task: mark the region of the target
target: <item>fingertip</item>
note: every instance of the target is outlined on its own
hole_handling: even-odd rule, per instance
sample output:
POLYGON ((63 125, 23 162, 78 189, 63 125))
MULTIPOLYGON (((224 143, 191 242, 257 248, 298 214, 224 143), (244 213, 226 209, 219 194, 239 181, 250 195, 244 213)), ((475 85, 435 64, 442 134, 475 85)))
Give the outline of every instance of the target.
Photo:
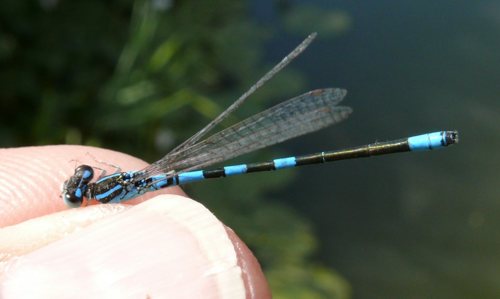
MULTIPOLYGON (((122 212, 131 207, 124 205, 97 205, 86 208, 69 209, 28 220, 15 225, 8 226, 0 229, 0 262, 8 259, 23 256, 44 247, 49 244, 64 238, 100 220, 122 212)), ((0 263, 0 273, 2 269, 2 264, 0 263)))
MULTIPOLYGON (((119 152, 94 147, 84 146, 61 145, 57 146, 46 146, 0 149, 0 227, 16 224, 29 219, 69 209, 60 197, 63 183, 73 174, 76 167, 81 164, 85 164, 102 168, 106 168, 109 174, 116 170, 108 165, 119 165, 124 171, 141 169, 148 165, 144 161, 119 152), (107 163, 102 166, 100 161, 107 163)), ((154 195, 148 194, 135 200, 131 200, 126 204, 136 204, 152 197, 154 195)), ((170 188, 159 192, 166 193, 184 194, 180 188, 170 188)))
POLYGON ((98 296, 115 297, 154 298, 158 297, 187 298, 205 296, 214 296, 220 298, 267 298, 263 289, 268 289, 258 263, 245 245, 212 214, 200 204, 184 197, 164 195, 97 222, 92 225, 57 242, 52 243, 23 257, 11 265, 8 277, 1 287, 5 298, 19 298, 19 292, 34 292, 62 296, 74 293, 77 288, 79 297, 92 297, 98 296), (58 284, 61 280, 65 280, 64 287, 58 288, 58 284), (23 286, 30 285, 29 291, 23 286))
POLYGON ((271 292, 259 262, 247 246, 236 234, 232 229, 226 227, 226 230, 231 241, 235 249, 235 251, 238 257, 238 263, 242 270, 242 275, 247 295, 246 298, 272 298, 271 292))

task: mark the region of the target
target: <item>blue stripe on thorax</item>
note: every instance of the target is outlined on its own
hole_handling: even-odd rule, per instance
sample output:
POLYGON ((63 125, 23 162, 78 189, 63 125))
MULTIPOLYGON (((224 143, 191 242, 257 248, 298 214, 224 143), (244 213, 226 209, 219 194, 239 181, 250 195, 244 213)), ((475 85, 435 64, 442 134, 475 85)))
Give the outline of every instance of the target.
POLYGON ((116 184, 116 185, 105 192, 100 194, 96 194, 95 197, 95 199, 99 201, 106 198, 118 190, 122 189, 123 187, 122 185, 118 184, 116 184))

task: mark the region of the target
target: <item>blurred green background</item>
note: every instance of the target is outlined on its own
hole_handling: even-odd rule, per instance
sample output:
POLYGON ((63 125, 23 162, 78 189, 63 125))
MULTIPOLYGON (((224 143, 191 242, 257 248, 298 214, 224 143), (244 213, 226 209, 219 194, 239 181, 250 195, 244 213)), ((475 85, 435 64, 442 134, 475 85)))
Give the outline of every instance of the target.
POLYGON ((311 1, 153 0, 75 1, 51 0, 25 1, 3 0, 0 4, 0 145, 4 147, 63 143, 93 145, 122 151, 153 162, 216 116, 312 31, 320 33, 317 39, 302 56, 252 97, 226 125, 273 104, 311 89, 326 87, 344 87, 350 91, 344 103, 355 110, 348 122, 241 158, 237 161, 258 161, 281 155, 300 154, 357 145, 444 129, 459 129, 463 140, 458 146, 441 151, 380 157, 206 182, 186 187, 188 193, 203 203, 241 236, 259 258, 270 282, 275 298, 500 298, 500 219, 494 215, 500 210, 499 174, 500 160, 496 149, 500 146, 500 1, 311 1))

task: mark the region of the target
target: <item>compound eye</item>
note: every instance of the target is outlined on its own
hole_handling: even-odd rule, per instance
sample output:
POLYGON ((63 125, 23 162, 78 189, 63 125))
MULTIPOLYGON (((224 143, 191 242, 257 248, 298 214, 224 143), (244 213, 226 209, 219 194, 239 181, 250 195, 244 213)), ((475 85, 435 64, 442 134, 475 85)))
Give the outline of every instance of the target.
POLYGON ((83 183, 87 183, 91 181, 93 177, 94 173, 94 172, 93 168, 87 165, 80 165, 75 169, 75 173, 74 176, 76 177, 80 177, 83 183))
POLYGON ((83 202, 83 198, 82 196, 78 196, 74 193, 63 192, 62 197, 64 201, 64 202, 68 207, 73 208, 81 207, 83 202))

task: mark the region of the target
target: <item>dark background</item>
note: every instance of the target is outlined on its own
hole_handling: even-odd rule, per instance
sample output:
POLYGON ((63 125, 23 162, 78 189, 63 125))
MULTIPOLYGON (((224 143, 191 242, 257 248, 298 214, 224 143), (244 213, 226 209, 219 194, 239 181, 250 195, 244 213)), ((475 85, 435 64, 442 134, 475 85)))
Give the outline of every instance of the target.
POLYGON ((284 99, 318 87, 342 87, 350 91, 344 103, 354 108, 354 114, 342 124, 242 158, 237 161, 257 161, 282 155, 303 154, 448 129, 460 130, 461 144, 444 150, 377 157, 202 183, 187 187, 187 191, 206 205, 248 243, 260 260, 277 298, 499 298, 500 257, 498 172, 500 69, 500 2, 496 1, 273 1, 125 1, 5 1, 0 2, 0 143, 3 147, 68 143, 92 145, 123 151, 153 162, 214 117, 313 30, 320 35, 303 55, 258 93, 232 118, 233 122, 284 99))

